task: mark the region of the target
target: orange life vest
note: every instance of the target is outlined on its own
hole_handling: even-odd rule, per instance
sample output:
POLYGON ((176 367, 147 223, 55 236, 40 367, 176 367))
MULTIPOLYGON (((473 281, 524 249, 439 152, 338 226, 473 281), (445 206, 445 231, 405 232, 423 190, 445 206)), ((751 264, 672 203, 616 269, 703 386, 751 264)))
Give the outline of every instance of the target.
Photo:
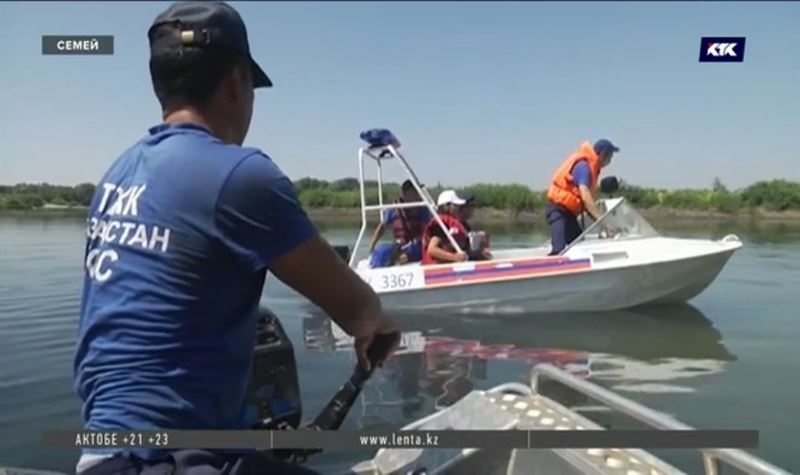
MULTIPOLYGON (((452 215, 445 213, 440 213, 439 216, 448 232, 454 239, 463 252, 467 252, 469 248, 469 237, 468 232, 461 221, 452 215)), ((422 264, 433 264, 441 262, 430 255, 428 251, 428 247, 433 235, 433 230, 437 228, 441 229, 436 219, 432 218, 427 224, 423 233, 422 252, 422 264)), ((452 253, 457 252, 450 243, 449 239, 443 239, 441 245, 442 249, 452 253)))
POLYGON ((584 208, 580 194, 579 187, 575 184, 574 179, 571 173, 573 166, 580 160, 585 160, 588 162, 591 174, 590 181, 590 189, 594 192, 597 184, 597 180, 600 172, 600 160, 592 145, 588 142, 584 142, 577 151, 573 154, 556 170, 547 193, 547 197, 548 201, 554 204, 559 205, 576 215, 582 213, 584 208))

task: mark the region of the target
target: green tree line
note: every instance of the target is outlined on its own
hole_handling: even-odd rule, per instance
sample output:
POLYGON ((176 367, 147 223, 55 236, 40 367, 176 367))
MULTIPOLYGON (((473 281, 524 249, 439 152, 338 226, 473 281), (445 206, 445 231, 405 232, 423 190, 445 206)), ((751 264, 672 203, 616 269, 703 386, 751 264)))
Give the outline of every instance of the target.
MULTIPOLYGON (((668 189, 646 188, 623 182, 614 196, 621 196, 639 208, 660 208, 734 213, 742 210, 763 209, 774 211, 800 210, 800 182, 781 180, 761 181, 744 188, 731 191, 716 178, 710 188, 702 189, 668 189)), ((467 187, 457 188, 458 191, 469 190, 475 194, 478 206, 519 212, 541 209, 546 205, 546 191, 533 189, 522 184, 497 184, 479 183, 467 187)), ((348 208, 360 206, 360 193, 358 179, 346 178, 330 182, 312 178, 304 178, 295 182, 300 201, 305 207, 314 208, 319 207, 348 208)), ((400 194, 400 186, 396 182, 383 185, 384 200, 391 200, 400 194)), ((365 182, 365 192, 369 203, 377 203, 378 191, 376 182, 365 182)), ((427 188, 434 199, 444 187, 438 184, 427 188)))
MULTIPOLYGON (((760 181, 742 189, 730 190, 717 179, 708 189, 666 189, 646 188, 623 182, 615 196, 622 196, 639 208, 655 208, 708 211, 731 213, 751 209, 764 209, 772 211, 800 210, 800 182, 784 180, 760 181)), ((94 184, 85 183, 74 186, 61 186, 44 183, 0 186, 0 209, 12 209, 29 210, 43 207, 47 204, 66 206, 89 206, 95 190, 94 184)), ((347 178, 331 181, 303 177, 294 183, 301 203, 307 208, 356 208, 360 206, 360 192, 358 179, 347 178)), ((518 212, 540 210, 546 205, 545 193, 520 184, 500 184, 479 183, 458 189, 458 191, 470 190, 474 193, 479 206, 518 212)), ((385 201, 391 201, 400 194, 400 185, 396 183, 385 183, 382 189, 385 201)), ((365 187, 368 203, 377 203, 378 193, 377 182, 367 181, 365 187)), ((434 199, 444 187, 438 184, 427 188, 434 199)))
POLYGON ((0 209, 6 209, 27 210, 40 208, 47 204, 63 206, 89 206, 95 190, 95 185, 88 183, 84 183, 74 186, 63 186, 44 183, 40 184, 32 184, 25 183, 12 186, 0 185, 0 209))

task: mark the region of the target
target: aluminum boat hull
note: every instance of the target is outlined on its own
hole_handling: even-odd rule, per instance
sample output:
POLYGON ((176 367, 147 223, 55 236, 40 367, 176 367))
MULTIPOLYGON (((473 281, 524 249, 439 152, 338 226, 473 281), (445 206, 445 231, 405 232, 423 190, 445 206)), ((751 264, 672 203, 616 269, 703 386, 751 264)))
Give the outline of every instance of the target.
MULTIPOLYGON (((699 294, 712 283, 741 244, 738 240, 710 241, 658 237, 617 243, 589 243, 573 249, 551 270, 516 276, 479 279, 471 279, 469 271, 463 273, 465 277, 458 280, 458 270, 446 285, 435 285, 427 269, 436 270, 443 266, 424 266, 421 271, 426 285, 415 289, 388 291, 379 284, 388 272, 402 272, 404 265, 394 269, 362 269, 359 274, 372 284, 386 309, 409 311, 444 309, 466 313, 517 313, 606 311, 623 309, 649 304, 686 302, 699 294), (570 264, 583 262, 583 266, 570 264)), ((530 250, 497 251, 498 259, 479 264, 485 268, 506 266, 510 263, 525 262, 530 250)), ((546 262, 547 258, 540 256, 537 260, 546 262)))

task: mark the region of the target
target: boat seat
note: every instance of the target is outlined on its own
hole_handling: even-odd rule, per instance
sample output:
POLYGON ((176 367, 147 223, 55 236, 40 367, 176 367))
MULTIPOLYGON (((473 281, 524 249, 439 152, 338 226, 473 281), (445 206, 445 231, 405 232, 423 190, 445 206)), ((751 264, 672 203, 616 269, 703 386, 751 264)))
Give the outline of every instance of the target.
MULTIPOLYGON (((685 473, 641 449, 611 449, 591 448, 589 449, 555 449, 551 450, 533 449, 525 449, 515 450, 509 463, 507 475, 538 473, 553 473, 553 462, 561 464, 567 463, 568 468, 561 465, 558 473, 577 473, 635 475, 675 475, 685 473)), ((549 398, 536 394, 530 396, 494 393, 488 395, 489 400, 505 411, 515 416, 518 420, 517 428, 524 430, 605 430, 604 428, 549 398)))
MULTIPOLYGON (((402 475, 447 473, 458 474, 475 473, 476 467, 490 463, 481 458, 501 460, 501 466, 507 475, 556 474, 563 475, 582 474, 605 475, 685 475, 681 471, 645 451, 637 449, 515 449, 499 454, 486 449, 379 449, 373 459, 357 464, 348 473, 363 475, 404 474, 402 475)), ((592 421, 541 395, 521 395, 475 390, 450 407, 404 427, 400 430, 605 430, 592 421)))
MULTIPOLYGON (((404 427, 400 430, 509 430, 515 428, 519 421, 514 415, 495 404, 481 391, 473 391, 448 408, 404 427)), ((401 474, 422 473, 431 474, 443 469, 462 459, 471 452, 469 449, 441 448, 439 449, 380 449, 371 460, 356 465, 351 471, 360 474, 401 474)))

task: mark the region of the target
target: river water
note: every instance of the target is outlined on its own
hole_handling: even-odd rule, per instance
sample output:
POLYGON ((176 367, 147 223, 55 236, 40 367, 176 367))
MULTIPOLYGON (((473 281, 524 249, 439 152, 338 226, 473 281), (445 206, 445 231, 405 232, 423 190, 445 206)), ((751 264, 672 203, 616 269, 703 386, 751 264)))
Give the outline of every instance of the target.
MULTIPOLYGON (((608 313, 544 315, 517 317, 482 315, 403 315, 400 324, 411 340, 426 350, 397 356, 373 378, 346 422, 346 427, 397 427, 456 400, 472 388, 487 388, 506 381, 527 381, 531 366, 539 361, 550 362, 699 428, 759 429, 761 447, 752 452, 791 471, 800 471, 798 402, 800 395, 800 225, 744 226, 717 224, 691 227, 654 223, 664 235, 718 238, 733 231, 745 242, 710 288, 688 304, 608 313), (510 361, 495 357, 511 345, 526 357, 510 361)), ((71 471, 78 456, 75 451, 42 448, 39 438, 43 429, 80 429, 79 402, 72 388, 72 366, 81 284, 84 222, 78 217, 0 217, 0 360, 0 465, 71 471)), ((317 413, 352 370, 354 359, 346 347, 336 349, 325 320, 292 291, 270 277, 262 300, 279 316, 294 344, 306 419, 317 413)), ((492 246, 503 247, 539 244, 545 240, 544 229, 537 226, 492 228, 492 246)), ((370 456, 370 452, 320 454, 313 465, 324 470, 370 456)), ((699 471, 699 457, 689 450, 666 453, 678 466, 693 473, 699 471)), ((320 227, 335 244, 347 244, 356 236, 354 226, 320 227)), ((626 422, 601 413, 604 425, 627 428, 626 422)), ((586 401, 566 394, 563 403, 585 405, 586 401)))

